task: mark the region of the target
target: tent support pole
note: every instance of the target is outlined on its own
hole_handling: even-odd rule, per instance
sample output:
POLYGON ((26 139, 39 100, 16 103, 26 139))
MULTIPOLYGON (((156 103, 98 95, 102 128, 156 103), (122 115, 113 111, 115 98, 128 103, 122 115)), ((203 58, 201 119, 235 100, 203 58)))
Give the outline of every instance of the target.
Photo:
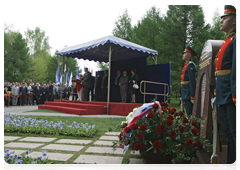
MULTIPOLYGON (((64 63, 64 55, 63 58, 63 64, 62 71, 62 75, 61 79, 62 77, 61 87, 61 91, 60 102, 62 102, 62 96, 63 82, 63 77, 64 63)), ((61 80, 60 79, 60 81, 61 81, 61 80)))
POLYGON ((111 73, 110 75, 111 71, 111 52, 112 54, 111 48, 111 44, 109 47, 109 63, 108 78, 108 82, 107 97, 107 115, 109 115, 109 108, 110 94, 110 77, 111 73))

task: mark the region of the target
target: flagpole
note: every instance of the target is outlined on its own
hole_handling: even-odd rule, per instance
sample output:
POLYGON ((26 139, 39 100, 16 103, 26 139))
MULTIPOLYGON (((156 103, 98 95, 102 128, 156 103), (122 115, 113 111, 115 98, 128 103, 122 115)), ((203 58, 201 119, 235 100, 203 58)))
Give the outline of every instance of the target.
POLYGON ((111 67, 111 55, 112 51, 111 50, 111 45, 109 48, 109 64, 108 79, 108 87, 107 92, 108 90, 107 97, 107 115, 109 115, 109 108, 110 94, 110 77, 111 73, 110 75, 111 67))
MULTIPOLYGON (((63 82, 63 78, 62 79, 61 88, 61 93, 60 102, 62 102, 62 94, 63 82)), ((64 55, 63 58, 63 64, 62 73, 62 78, 63 76, 64 64, 64 55)))

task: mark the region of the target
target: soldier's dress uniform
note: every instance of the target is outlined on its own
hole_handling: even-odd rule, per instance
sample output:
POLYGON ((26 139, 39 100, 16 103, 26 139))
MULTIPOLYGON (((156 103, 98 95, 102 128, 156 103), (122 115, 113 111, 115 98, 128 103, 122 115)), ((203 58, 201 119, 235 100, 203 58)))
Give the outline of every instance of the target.
MULTIPOLYGON (((195 80, 197 68, 195 64, 192 60, 188 60, 190 61, 186 61, 186 63, 182 71, 181 80, 181 86, 182 84, 181 91, 181 95, 182 99, 184 102, 186 111, 188 115, 192 115, 193 103, 192 104, 191 100, 194 100, 196 85, 196 78, 195 80)), ((184 53, 185 52, 189 52, 193 54, 194 57, 196 55, 196 53, 190 46, 186 46, 184 53)))
MULTIPOLYGON (((236 105, 235 107, 236 101, 236 29, 227 35, 225 40, 218 52, 216 60, 216 69, 215 73, 216 79, 216 103, 219 107, 223 128, 227 139, 228 145, 228 163, 232 163, 235 162, 236 156, 236 147, 235 149, 236 141, 236 105), (235 153, 235 158, 233 157, 235 153)), ((221 18, 227 15, 236 14, 236 8, 230 5, 225 5, 225 10, 224 14, 221 18)))

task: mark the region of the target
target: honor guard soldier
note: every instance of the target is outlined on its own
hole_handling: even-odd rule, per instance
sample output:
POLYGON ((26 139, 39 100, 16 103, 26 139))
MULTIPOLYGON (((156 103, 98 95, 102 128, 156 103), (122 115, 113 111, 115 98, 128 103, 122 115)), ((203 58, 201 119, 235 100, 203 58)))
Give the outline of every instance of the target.
POLYGON ((194 100, 196 85, 196 80, 195 78, 197 69, 195 63, 193 63, 192 58, 192 57, 197 55, 195 51, 189 46, 187 45, 184 52, 183 57, 184 62, 185 60, 185 65, 182 71, 181 80, 181 86, 182 84, 181 90, 181 94, 182 100, 184 103, 186 111, 188 115, 192 115, 192 112, 194 100))
POLYGON ((229 5, 225 5, 224 10, 224 15, 221 16, 220 29, 226 33, 226 38, 219 50, 216 60, 216 69, 215 73, 216 79, 216 105, 218 105, 221 116, 222 123, 225 134, 227 139, 228 145, 227 163, 230 164, 234 163, 236 159, 236 100, 236 10, 234 6, 229 5))

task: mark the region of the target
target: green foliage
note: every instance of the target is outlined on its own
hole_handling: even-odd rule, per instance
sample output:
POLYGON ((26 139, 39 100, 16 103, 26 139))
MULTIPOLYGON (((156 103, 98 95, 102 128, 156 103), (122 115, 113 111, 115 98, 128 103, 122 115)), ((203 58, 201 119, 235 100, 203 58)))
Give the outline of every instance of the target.
POLYGON ((120 15, 118 19, 115 23, 116 27, 113 29, 112 34, 117 37, 130 41, 132 37, 132 32, 131 19, 129 15, 128 16, 128 11, 129 10, 125 9, 123 14, 121 17, 120 15))
POLYGON ((17 81, 21 82, 23 79, 27 79, 30 76, 32 61, 28 53, 29 48, 28 50, 27 44, 25 40, 19 32, 8 31, 4 32, 4 80, 12 82, 13 81, 17 81))

